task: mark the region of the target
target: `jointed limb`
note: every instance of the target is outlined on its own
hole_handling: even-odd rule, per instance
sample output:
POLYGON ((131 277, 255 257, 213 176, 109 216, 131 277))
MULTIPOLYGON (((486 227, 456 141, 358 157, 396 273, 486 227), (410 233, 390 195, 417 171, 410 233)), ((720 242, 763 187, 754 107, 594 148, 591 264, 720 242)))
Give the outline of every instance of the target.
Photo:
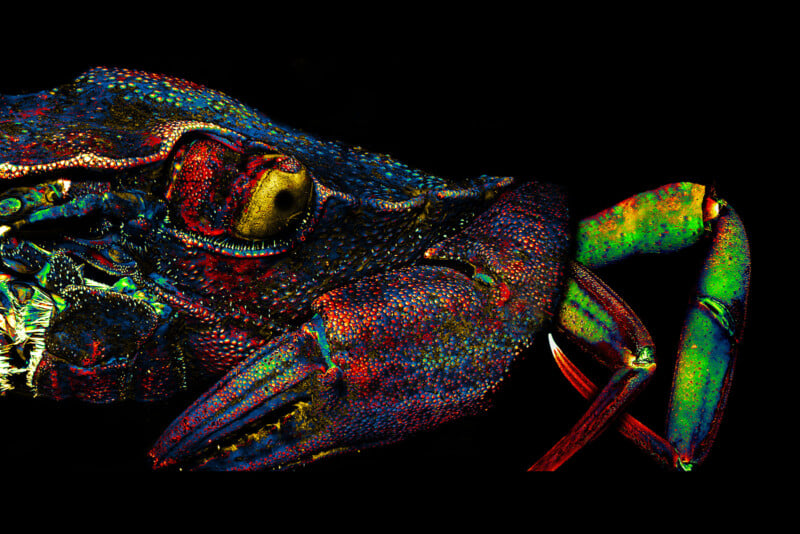
MULTIPOLYGON (((744 323, 750 272, 750 254, 745 231, 736 213, 722 201, 714 199, 703 186, 687 183, 669 185, 633 197, 580 223, 576 259, 584 265, 599 268, 636 254, 674 252, 697 243, 711 233, 711 245, 705 260, 692 304, 686 317, 676 360, 667 425, 666 437, 662 437, 626 414, 617 421, 620 432, 662 462, 676 469, 689 470, 704 459, 714 441, 725 406, 737 350, 744 323)), ((613 330, 606 327, 608 317, 614 317, 612 323, 635 324, 635 315, 626 306, 610 305, 626 312, 598 311, 608 307, 608 302, 597 298, 578 277, 567 290, 560 310, 559 329, 615 370, 621 361, 613 353, 624 354, 626 350, 613 330)), ((569 361, 554 342, 552 348, 558 365, 576 389, 587 399, 599 399, 596 387, 569 361)))
MULTIPOLYGON (((596 437, 623 412, 625 408, 645 386, 655 370, 654 350, 650 335, 630 308, 594 274, 580 264, 572 263, 571 276, 562 304, 559 325, 561 331, 596 355, 603 364, 612 369, 614 373, 605 387, 592 397, 593 401, 586 413, 570 431, 533 466, 530 470, 554 470, 584 445, 596 437)), ((551 347, 556 347, 551 336, 551 347)), ((568 379, 574 380, 567 370, 568 379)))

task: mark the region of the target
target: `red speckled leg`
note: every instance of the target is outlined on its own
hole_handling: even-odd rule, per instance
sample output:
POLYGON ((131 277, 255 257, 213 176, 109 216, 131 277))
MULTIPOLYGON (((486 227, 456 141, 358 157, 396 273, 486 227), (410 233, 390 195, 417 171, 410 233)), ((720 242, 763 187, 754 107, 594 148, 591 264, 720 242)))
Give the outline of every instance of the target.
MULTIPOLYGON (((606 386, 597 393, 586 413, 567 434, 529 469, 534 471, 555 470, 576 452, 606 429, 645 386, 655 370, 654 350, 650 335, 631 309, 593 273, 579 264, 573 263, 570 281, 562 305, 559 321, 560 330, 593 354, 605 365, 615 371, 606 386)), ((555 345, 551 338, 551 345, 563 372, 573 384, 580 383, 585 379, 576 369, 562 366, 558 354, 564 355, 555 345)))

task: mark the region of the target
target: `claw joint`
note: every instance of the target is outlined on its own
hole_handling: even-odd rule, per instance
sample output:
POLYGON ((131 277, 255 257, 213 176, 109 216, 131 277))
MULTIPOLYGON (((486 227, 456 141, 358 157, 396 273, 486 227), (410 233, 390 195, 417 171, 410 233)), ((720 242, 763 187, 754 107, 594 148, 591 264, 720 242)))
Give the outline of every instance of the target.
POLYGON ((644 346, 637 351, 638 353, 633 361, 633 365, 637 367, 649 367, 655 365, 655 352, 654 347, 650 346, 644 346))
POLYGON ((703 221, 707 231, 710 230, 710 224, 721 216, 724 212, 728 205, 726 201, 717 197, 716 192, 713 188, 708 188, 708 189, 703 202, 703 221))
POLYGON ((731 339, 735 338, 737 327, 736 321, 728 306, 716 298, 708 296, 701 296, 698 300, 699 305, 710 313, 710 314, 725 330, 731 339))
POLYGON ((329 342, 328 342, 322 317, 318 313, 307 323, 303 326, 303 330, 312 337, 314 338, 319 348, 324 363, 327 369, 326 374, 330 371, 337 370, 341 376, 341 369, 332 361, 329 342))

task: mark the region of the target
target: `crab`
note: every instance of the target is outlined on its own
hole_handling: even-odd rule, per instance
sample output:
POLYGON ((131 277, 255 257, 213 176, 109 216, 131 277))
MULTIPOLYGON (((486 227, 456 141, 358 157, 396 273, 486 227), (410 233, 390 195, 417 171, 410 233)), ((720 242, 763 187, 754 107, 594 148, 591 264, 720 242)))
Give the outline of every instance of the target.
POLYGON ((149 453, 156 468, 251 470, 298 468, 326 458, 387 444, 484 412, 532 346, 545 340, 560 371, 588 404, 584 415, 530 469, 553 471, 610 427, 668 468, 689 471, 706 458, 718 431, 745 322, 750 266, 747 235, 737 214, 710 186, 681 181, 638 194, 581 221, 571 221, 565 192, 557 185, 487 176, 458 181, 429 175, 386 156, 326 141, 279 124, 225 94, 173 77, 115 68, 95 68, 55 90, 0 99, 0 260, 0 327, 4 335, 0 358, 0 389, 8 393, 109 404, 127 401, 160 402, 215 383, 168 427, 149 453), (678 350, 665 433, 660 435, 625 412, 656 371, 655 347, 650 335, 629 305, 594 272, 636 255, 675 253, 696 245, 708 247, 678 350), (581 349, 612 371, 600 384, 567 358, 567 347, 581 349))

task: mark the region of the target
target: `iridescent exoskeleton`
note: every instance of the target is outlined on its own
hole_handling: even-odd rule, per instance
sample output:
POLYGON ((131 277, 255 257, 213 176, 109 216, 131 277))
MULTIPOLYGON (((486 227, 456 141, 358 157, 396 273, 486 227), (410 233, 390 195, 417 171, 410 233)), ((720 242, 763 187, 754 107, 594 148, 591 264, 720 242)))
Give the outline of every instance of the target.
POLYGON ((705 186, 682 182, 637 195, 579 223, 573 236, 564 192, 555 185, 486 176, 456 181, 424 173, 387 157, 319 139, 276 123, 226 95, 180 79, 120 69, 97 68, 56 89, 28 95, 0 97, 0 260, 0 330, 0 389, 94 402, 162 399, 213 378, 220 381, 169 427, 151 452, 156 465, 217 469, 270 469, 301 465, 326 456, 390 442, 487 408, 489 395, 501 386, 514 361, 540 336, 548 334, 553 355, 567 378, 591 403, 584 417, 532 468, 554 469, 611 424, 666 466, 687 469, 703 460, 713 442, 724 406, 745 315, 751 261, 744 229, 734 210, 705 186), (702 242, 710 247, 681 339, 665 437, 625 415, 625 409, 655 371, 655 347, 633 310, 593 272, 630 255, 671 253, 702 242), (561 335, 577 343, 614 371, 606 384, 597 388, 566 357, 554 340, 561 335))

